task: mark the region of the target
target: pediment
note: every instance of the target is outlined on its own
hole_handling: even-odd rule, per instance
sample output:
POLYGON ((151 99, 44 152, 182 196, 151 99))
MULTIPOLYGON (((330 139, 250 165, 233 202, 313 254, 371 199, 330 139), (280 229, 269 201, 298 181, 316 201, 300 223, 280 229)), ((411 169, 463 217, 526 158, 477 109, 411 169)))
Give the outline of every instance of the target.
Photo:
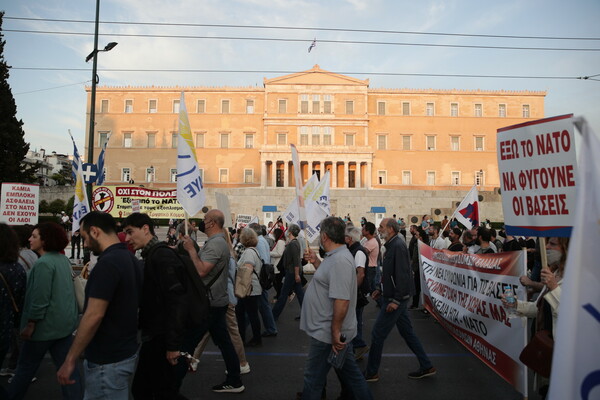
POLYGON ((312 69, 296 73, 269 79, 264 78, 264 85, 342 85, 365 86, 369 86, 369 79, 362 80, 344 75, 335 73, 321 69, 319 65, 315 65, 312 69))

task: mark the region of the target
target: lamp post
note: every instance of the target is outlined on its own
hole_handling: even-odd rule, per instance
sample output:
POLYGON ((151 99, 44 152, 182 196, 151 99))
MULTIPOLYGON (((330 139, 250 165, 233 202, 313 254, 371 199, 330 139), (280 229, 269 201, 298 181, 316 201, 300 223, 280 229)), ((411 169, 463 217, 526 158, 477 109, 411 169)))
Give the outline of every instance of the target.
MULTIPOLYGON (((87 163, 93 163, 94 157, 94 140, 95 118, 96 86, 98 82, 97 69, 97 56, 99 52, 104 52, 109 51, 115 47, 118 43, 116 42, 111 42, 106 45, 104 49, 100 50, 98 48, 99 24, 99 12, 100 0, 96 0, 96 15, 95 22, 94 45, 94 49, 85 59, 86 63, 91 59, 93 59, 92 75, 92 83, 90 105, 90 119, 88 143, 87 163)), ((91 183, 87 185, 88 199, 92 202, 91 195, 92 185, 91 183)))

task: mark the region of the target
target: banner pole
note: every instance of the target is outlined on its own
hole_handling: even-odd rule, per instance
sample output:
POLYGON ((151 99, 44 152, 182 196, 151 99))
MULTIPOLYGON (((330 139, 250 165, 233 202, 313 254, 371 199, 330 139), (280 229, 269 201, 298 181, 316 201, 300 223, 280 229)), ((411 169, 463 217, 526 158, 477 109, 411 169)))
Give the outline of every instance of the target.
POLYGON ((185 211, 184 220, 185 232, 185 236, 188 236, 188 219, 189 215, 188 215, 187 211, 185 211))

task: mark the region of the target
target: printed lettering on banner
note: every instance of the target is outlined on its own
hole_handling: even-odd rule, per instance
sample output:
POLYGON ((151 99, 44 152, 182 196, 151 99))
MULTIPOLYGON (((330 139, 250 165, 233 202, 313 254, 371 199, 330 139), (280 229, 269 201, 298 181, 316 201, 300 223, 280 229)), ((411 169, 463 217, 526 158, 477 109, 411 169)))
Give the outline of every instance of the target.
POLYGON ((498 129, 497 141, 498 161, 505 226, 508 234, 523 236, 551 236, 568 237, 571 233, 575 203, 577 169, 572 114, 553 117, 498 129))
POLYGON ((108 213, 114 217, 123 218, 134 212, 146 213, 153 219, 180 219, 185 218, 185 211, 177 199, 177 190, 158 190, 145 188, 141 188, 136 186, 102 186, 95 188, 92 194, 92 209, 108 213))
POLYGON ((525 292, 519 282, 519 277, 524 274, 526 262, 525 252, 521 251, 478 255, 434 249, 419 241, 420 268, 425 308, 432 314, 449 333, 490 368, 523 394, 527 394, 527 369, 519 360, 519 356, 527 341, 526 318, 511 316, 502 305, 501 297, 507 284, 515 292, 520 300, 525 300, 525 292))
POLYGON ((38 223, 39 209, 39 185, 16 183, 2 183, 0 207, 0 221, 9 225, 22 225, 29 224, 34 225, 38 223))

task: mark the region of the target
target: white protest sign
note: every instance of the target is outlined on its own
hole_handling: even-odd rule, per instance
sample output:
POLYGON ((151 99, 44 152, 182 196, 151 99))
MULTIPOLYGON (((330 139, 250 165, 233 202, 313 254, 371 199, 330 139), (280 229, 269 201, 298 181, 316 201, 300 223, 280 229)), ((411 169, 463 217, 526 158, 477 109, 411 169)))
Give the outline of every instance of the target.
POLYGON ((253 217, 252 215, 240 214, 238 214, 236 220, 236 229, 241 227, 245 227, 247 225, 252 221, 253 217))
POLYGON ((22 225, 29 224, 34 225, 38 223, 39 201, 39 185, 16 183, 2 183, 0 209, 0 221, 10 225, 22 225))
POLYGON ((573 220, 576 190, 576 173, 577 169, 572 114, 561 116, 553 117, 498 129, 497 142, 498 160, 504 216, 506 231, 509 235, 547 237, 551 236, 570 237, 573 220))
POLYGON ((139 199, 133 199, 135 200, 131 200, 132 212, 133 213, 140 213, 141 208, 140 201, 139 199))
POLYGON ((232 222, 229 199, 227 195, 219 192, 215 192, 215 197, 218 209, 223 212, 223 214, 225 217, 224 228, 229 228, 233 226, 232 222))

